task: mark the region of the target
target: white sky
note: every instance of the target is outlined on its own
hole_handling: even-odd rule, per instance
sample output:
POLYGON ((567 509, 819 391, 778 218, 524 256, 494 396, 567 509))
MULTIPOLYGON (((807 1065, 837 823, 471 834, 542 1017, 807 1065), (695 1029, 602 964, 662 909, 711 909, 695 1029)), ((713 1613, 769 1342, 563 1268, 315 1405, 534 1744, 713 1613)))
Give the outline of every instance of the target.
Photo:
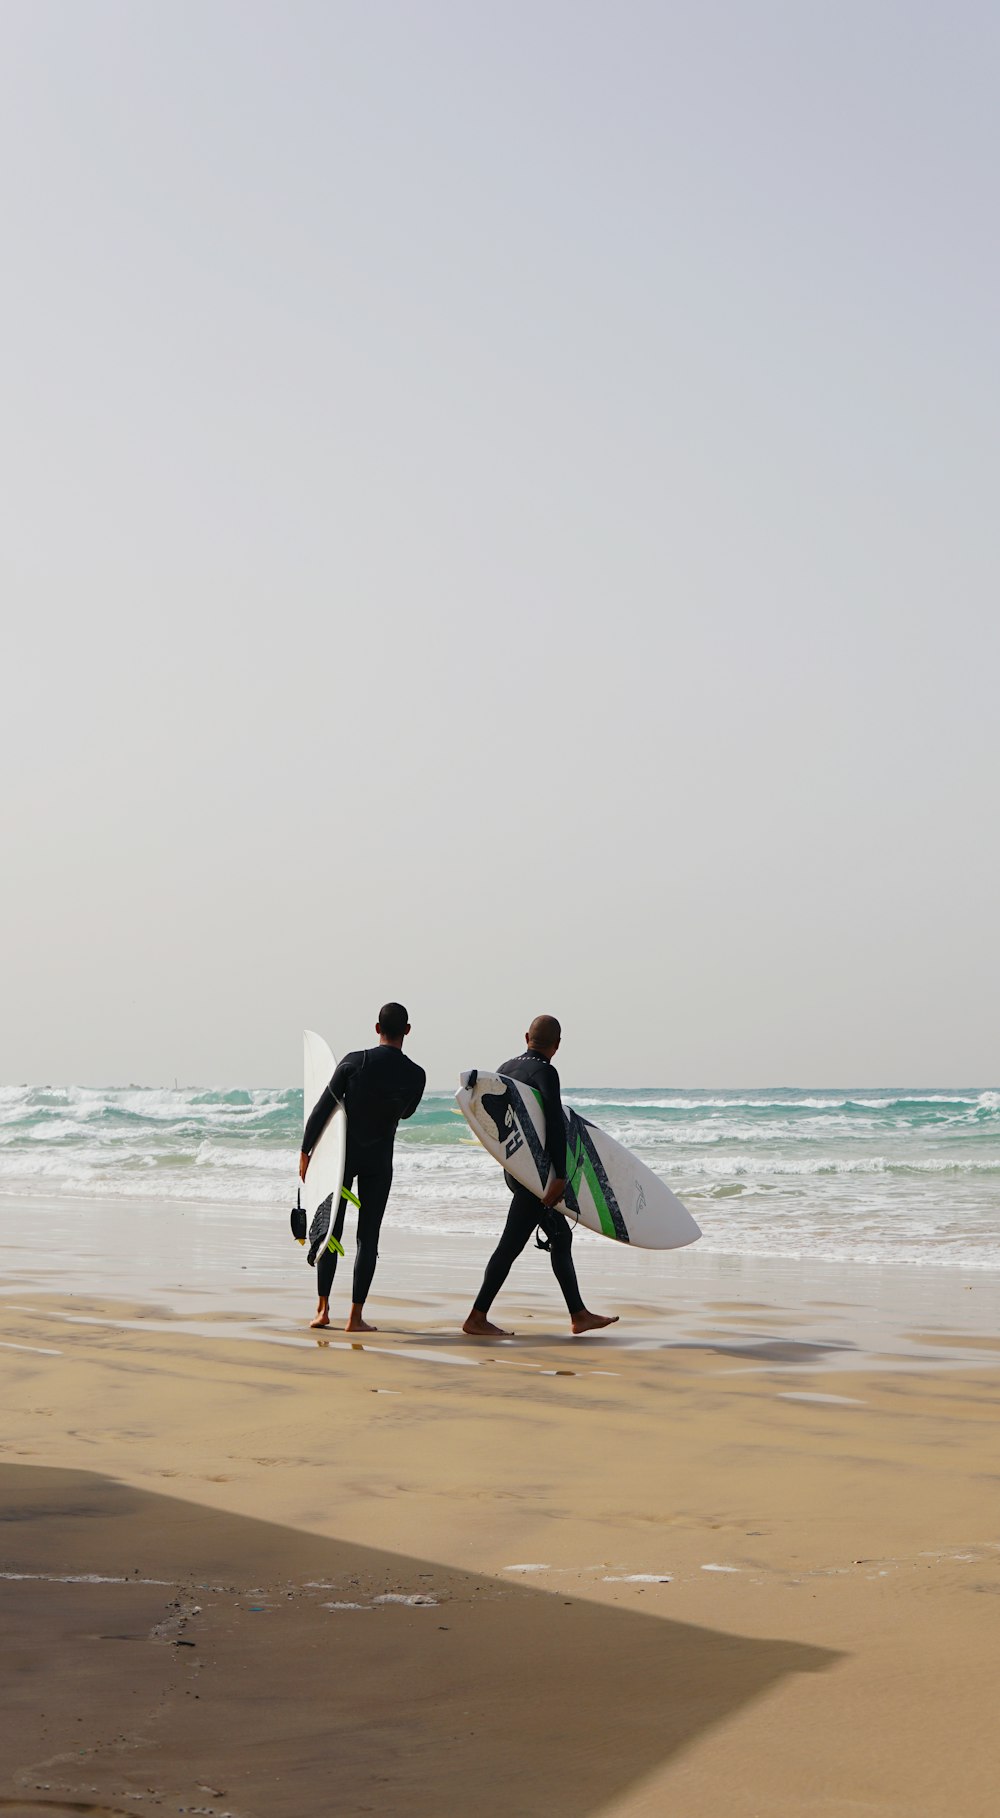
POLYGON ((295 1082, 304 1022, 342 1049, 363 1044, 382 998, 404 998, 432 1085, 511 1053, 536 1009, 561 1015, 565 1081, 626 1084, 995 1083, 1000 905, 997 546, 1000 11, 993 5, 880 0, 601 0, 272 0, 6 0, 0 15, 0 572, 7 619, 0 701, 4 788, 0 1077, 13 1080, 295 1082))

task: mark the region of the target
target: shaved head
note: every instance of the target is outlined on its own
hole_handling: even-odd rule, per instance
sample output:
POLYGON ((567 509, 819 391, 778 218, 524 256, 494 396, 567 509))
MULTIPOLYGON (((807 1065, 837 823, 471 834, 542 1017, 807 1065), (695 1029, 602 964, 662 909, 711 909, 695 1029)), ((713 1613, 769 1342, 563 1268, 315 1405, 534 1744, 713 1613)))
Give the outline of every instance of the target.
POLYGON ((527 1032, 527 1045, 543 1053, 553 1052, 558 1048, 561 1038, 561 1027, 557 1018, 548 1014, 540 1014, 533 1019, 527 1032))

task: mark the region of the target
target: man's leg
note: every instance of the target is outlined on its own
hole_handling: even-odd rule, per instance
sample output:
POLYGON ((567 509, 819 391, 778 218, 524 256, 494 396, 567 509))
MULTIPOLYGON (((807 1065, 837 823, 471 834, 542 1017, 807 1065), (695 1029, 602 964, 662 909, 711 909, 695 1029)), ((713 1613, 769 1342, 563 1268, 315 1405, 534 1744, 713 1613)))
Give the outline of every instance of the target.
POLYGON ((559 1213, 540 1208, 537 1222, 549 1240, 550 1257, 552 1268, 564 1297, 571 1320, 574 1335, 604 1328, 617 1321, 617 1316, 604 1316, 591 1313, 585 1308, 580 1292, 572 1255, 572 1229, 565 1217, 559 1213))
POLYGON ((353 1284, 353 1300, 346 1331, 351 1332, 377 1331, 376 1327, 367 1324, 363 1318, 363 1306, 369 1294, 377 1263, 379 1234, 392 1182, 392 1162, 387 1165, 359 1173, 358 1184, 359 1209, 357 1228, 357 1246, 353 1284))
MULTIPOLYGON (((339 1254, 326 1246, 316 1260, 318 1301, 316 1317, 310 1322, 312 1328, 322 1328, 329 1325, 329 1301, 339 1254)), ((340 1204, 331 1233, 339 1241, 342 1237, 347 1201, 341 1196, 340 1204)), ((344 1186, 350 1190, 354 1178, 345 1176, 344 1186)))
POLYGON ((517 1187, 513 1194, 504 1230, 497 1246, 487 1265, 482 1285, 471 1312, 462 1329, 471 1336, 510 1336, 489 1321, 488 1314, 494 1299, 506 1280, 514 1261, 520 1255, 536 1227, 541 1206, 537 1198, 522 1187, 517 1187))
POLYGON ((562 1214, 539 1207, 537 1223, 547 1239, 552 1269, 563 1295, 571 1319, 585 1310, 578 1283, 572 1252, 572 1230, 567 1220, 562 1214))

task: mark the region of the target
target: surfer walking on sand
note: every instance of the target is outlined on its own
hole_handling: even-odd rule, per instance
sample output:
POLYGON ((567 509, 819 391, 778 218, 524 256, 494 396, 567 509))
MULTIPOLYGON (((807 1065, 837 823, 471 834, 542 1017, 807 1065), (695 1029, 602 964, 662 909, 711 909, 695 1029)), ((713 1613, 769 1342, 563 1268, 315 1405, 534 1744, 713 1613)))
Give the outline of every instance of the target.
POLYGON ((605 1328, 618 1319, 589 1312, 582 1301, 572 1256, 572 1230, 564 1215, 554 1210, 566 1190, 566 1136, 558 1073, 552 1062, 561 1041, 561 1025, 552 1015, 536 1015, 525 1036, 526 1052, 502 1065, 498 1071, 535 1089, 545 1116, 545 1147, 556 1176, 540 1199, 505 1171, 505 1180, 513 1195, 504 1231, 486 1269, 482 1286, 462 1330, 468 1335, 494 1338, 512 1336, 489 1321, 488 1313, 513 1264, 537 1227, 544 1233, 554 1275, 563 1294, 575 1336, 605 1328))
MULTIPOLYGON (((402 1053, 403 1040, 411 1032, 407 1011, 402 1005, 391 1001, 381 1007, 376 1027, 379 1045, 368 1050, 350 1052, 341 1060, 305 1126, 299 1168, 300 1179, 305 1180, 311 1156, 338 1104, 344 1104, 347 1116, 347 1149, 344 1183, 348 1190, 358 1181, 359 1210, 351 1308, 346 1332, 369 1332, 378 1329, 364 1322, 363 1310, 377 1265, 379 1232, 391 1188, 394 1140, 398 1122, 414 1115, 426 1085, 426 1072, 402 1053)), ((318 1307, 310 1326, 318 1329, 329 1325, 329 1299, 337 1264, 337 1253, 326 1248, 316 1257, 317 1243, 312 1244, 308 1260, 317 1266, 318 1307)), ((347 1201, 342 1198, 332 1232, 339 1241, 342 1234, 347 1201)))

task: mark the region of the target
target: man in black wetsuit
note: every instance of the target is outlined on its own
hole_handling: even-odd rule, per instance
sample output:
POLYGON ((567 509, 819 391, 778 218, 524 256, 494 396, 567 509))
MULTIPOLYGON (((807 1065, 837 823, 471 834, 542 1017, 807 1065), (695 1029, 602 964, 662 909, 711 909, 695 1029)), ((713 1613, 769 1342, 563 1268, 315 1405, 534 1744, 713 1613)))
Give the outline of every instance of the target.
POLYGON ((483 1284, 462 1330, 469 1336, 504 1337, 511 1335, 489 1322, 488 1312, 511 1267, 538 1226, 544 1232, 554 1274, 565 1299, 575 1336, 615 1324, 617 1317, 591 1314, 583 1305, 571 1252, 572 1230, 564 1215, 554 1210, 566 1190, 566 1137, 558 1074, 551 1062, 561 1042, 561 1027, 555 1016, 535 1016, 525 1037, 526 1053, 502 1064, 498 1071, 532 1087, 541 1099, 545 1118, 545 1147, 556 1175, 540 1200, 506 1172, 504 1177, 513 1195, 504 1232, 486 1268, 483 1284))
MULTIPOLYGON (((344 1103, 347 1115, 347 1149, 344 1184, 349 1191, 357 1178, 359 1203, 352 1308, 345 1330, 352 1333, 377 1330, 364 1321, 363 1310, 377 1264, 379 1233, 392 1181, 394 1140, 398 1122, 413 1115, 419 1105, 426 1083, 425 1071, 402 1054, 402 1042, 411 1029, 405 1007, 389 1002, 381 1008, 376 1028, 380 1045, 369 1050, 350 1052, 341 1061, 305 1126, 299 1172, 304 1181, 311 1156, 338 1103, 344 1103)), ((318 1308, 312 1327, 329 1326, 329 1301, 338 1255, 328 1248, 316 1259, 316 1241, 309 1250, 309 1261, 317 1264, 318 1308)), ((342 1234, 347 1201, 342 1197, 332 1232, 339 1241, 342 1234)))

